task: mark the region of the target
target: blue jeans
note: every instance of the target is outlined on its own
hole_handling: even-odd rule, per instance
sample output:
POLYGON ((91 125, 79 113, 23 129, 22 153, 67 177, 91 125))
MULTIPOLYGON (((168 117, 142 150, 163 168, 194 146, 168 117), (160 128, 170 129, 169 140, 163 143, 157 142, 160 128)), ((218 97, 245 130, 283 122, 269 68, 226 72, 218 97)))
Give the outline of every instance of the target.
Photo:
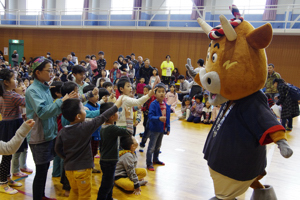
POLYGON ((147 113, 146 115, 144 111, 144 122, 143 121, 144 131, 143 136, 141 141, 140 144, 141 147, 145 147, 145 142, 146 144, 147 140, 149 137, 150 132, 148 126, 149 122, 148 121, 148 115, 147 113))
POLYGON ((155 162, 159 161, 158 157, 159 155, 160 148, 161 146, 164 133, 162 132, 155 132, 149 131, 150 133, 150 139, 147 152, 147 156, 146 160, 147 166, 149 166, 153 164, 154 161, 155 162), (152 163, 152 158, 153 156, 153 161, 152 163))
POLYGON ((191 114, 189 118, 186 120, 189 122, 200 123, 201 118, 199 117, 195 117, 191 114))
POLYGON ((144 129, 146 130, 144 131, 142 139, 140 143, 140 147, 145 147, 145 145, 147 141, 147 139, 148 139, 150 135, 150 131, 148 129, 144 129))
POLYGON ((182 102, 183 101, 183 97, 186 95, 189 95, 187 94, 178 93, 178 99, 182 102))
POLYGON ((101 161, 100 159, 100 166, 103 174, 102 177, 101 185, 99 189, 98 194, 97 200, 112 200, 112 193, 114 185, 115 175, 115 171, 117 162, 115 161, 110 162, 108 161, 101 161))
POLYGON ((26 149, 25 147, 23 152, 20 152, 13 154, 11 164, 12 162, 12 173, 16 173, 20 172, 20 168, 23 169, 27 168, 26 162, 28 150, 27 147, 26 149))

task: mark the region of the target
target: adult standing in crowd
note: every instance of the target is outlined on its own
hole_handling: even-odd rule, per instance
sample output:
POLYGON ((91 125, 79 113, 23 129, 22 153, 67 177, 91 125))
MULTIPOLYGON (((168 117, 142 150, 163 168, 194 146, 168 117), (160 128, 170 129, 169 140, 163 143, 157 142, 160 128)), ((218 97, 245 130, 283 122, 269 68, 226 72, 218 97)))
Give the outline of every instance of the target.
POLYGON ((281 105, 282 109, 281 114, 281 118, 282 126, 286 128, 287 129, 285 130, 291 131, 293 127, 293 118, 297 116, 299 116, 299 110, 298 101, 293 100, 289 94, 290 87, 287 85, 283 79, 274 79, 273 83, 274 87, 274 88, 278 89, 279 94, 278 99, 277 105, 281 105), (288 126, 286 127, 286 124, 288 120, 288 126))
POLYGON ((99 60, 98 58, 97 65, 98 69, 100 72, 103 68, 104 70, 106 66, 106 61, 104 57, 104 52, 103 51, 99 51, 98 54, 99 60))
POLYGON ((78 58, 76 57, 74 52, 71 52, 72 59, 71 60, 74 65, 78 65, 78 58))
POLYGON ((166 60, 162 62, 161 66, 162 72, 162 82, 167 85, 171 84, 170 83, 170 78, 172 75, 172 73, 174 69, 174 65, 172 61, 170 61, 170 55, 167 55, 166 58, 166 60))
POLYGON ((138 57, 138 61, 136 65, 135 66, 135 70, 136 80, 139 80, 140 79, 140 75, 139 71, 144 65, 143 58, 144 57, 140 56, 138 57))
POLYGON ((119 55, 118 58, 118 60, 117 60, 120 65, 124 64, 123 63, 124 57, 123 55, 119 55))
POLYGON ((72 61, 72 56, 70 53, 67 57, 68 63, 69 63, 68 70, 70 73, 72 70, 72 66, 73 68, 74 64, 72 61))
POLYGON ((132 56, 128 55, 126 57, 128 61, 128 63, 131 62, 131 57, 132 56))
POLYGON ((92 72, 90 63, 91 57, 90 55, 86 55, 85 59, 86 63, 85 67, 86 69, 86 77, 90 79, 90 81, 93 74, 92 72))
POLYGON ((183 75, 180 75, 178 78, 179 81, 180 79, 180 86, 178 92, 177 90, 178 95, 178 99, 182 102, 184 96, 188 94, 189 94, 189 90, 191 85, 191 83, 190 83, 186 80, 185 79, 183 75))
POLYGON ((18 62, 19 56, 16 49, 15 51, 14 49, 12 56, 11 55, 14 68, 16 66, 18 66, 18 62))
MULTIPOLYGON (((189 97, 192 98, 197 94, 203 93, 202 92, 202 88, 193 80, 192 86, 189 97)), ((197 62, 197 69, 196 67, 194 71, 197 73, 199 73, 201 68, 205 67, 204 66, 204 61, 203 59, 199 59, 197 62)))
POLYGON ((2 51, 0 51, 0 60, 6 61, 5 60, 5 58, 2 51))
POLYGON ((61 76, 61 80, 62 82, 66 82, 67 80, 67 76, 69 72, 69 70, 67 70, 71 67, 69 67, 69 63, 68 59, 64 57, 62 60, 62 63, 60 67, 60 70, 62 74, 61 76))
POLYGON ((139 78, 144 78, 145 80, 145 84, 148 85, 149 83, 150 78, 152 75, 152 73, 154 69, 150 64, 150 61, 147 57, 144 62, 144 66, 139 70, 140 75, 139 78))
POLYGON ((135 66, 138 62, 135 58, 135 54, 133 53, 131 53, 131 61, 133 62, 133 66, 135 66))
POLYGON ((274 66, 271 62, 268 66, 268 73, 267 80, 265 86, 266 90, 265 92, 266 94, 270 94, 274 102, 275 99, 273 98, 276 96, 278 96, 278 91, 276 87, 274 87, 273 82, 276 79, 281 79, 281 77, 279 73, 275 72, 274 67, 274 66))
POLYGON ((47 59, 52 61, 53 64, 54 62, 54 61, 51 57, 50 55, 52 54, 49 52, 47 52, 47 56, 46 54, 47 59))

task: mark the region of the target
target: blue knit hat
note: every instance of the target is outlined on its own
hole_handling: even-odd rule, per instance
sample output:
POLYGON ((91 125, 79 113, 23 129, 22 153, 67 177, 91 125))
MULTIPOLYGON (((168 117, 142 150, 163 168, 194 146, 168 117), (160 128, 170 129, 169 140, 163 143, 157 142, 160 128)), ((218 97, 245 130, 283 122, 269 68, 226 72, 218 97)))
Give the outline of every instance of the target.
POLYGON ((155 86, 154 90, 156 88, 164 88, 166 92, 166 87, 164 83, 159 83, 155 86))

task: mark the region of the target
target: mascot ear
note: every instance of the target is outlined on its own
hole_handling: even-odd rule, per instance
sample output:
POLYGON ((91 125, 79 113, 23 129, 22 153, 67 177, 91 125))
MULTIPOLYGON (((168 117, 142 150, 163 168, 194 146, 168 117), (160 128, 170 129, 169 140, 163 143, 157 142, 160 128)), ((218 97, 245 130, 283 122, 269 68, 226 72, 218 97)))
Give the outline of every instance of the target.
POLYGON ((270 43, 272 39, 272 27, 270 23, 268 23, 256 29, 247 34, 246 39, 250 46, 256 49, 263 49, 267 47, 270 43))

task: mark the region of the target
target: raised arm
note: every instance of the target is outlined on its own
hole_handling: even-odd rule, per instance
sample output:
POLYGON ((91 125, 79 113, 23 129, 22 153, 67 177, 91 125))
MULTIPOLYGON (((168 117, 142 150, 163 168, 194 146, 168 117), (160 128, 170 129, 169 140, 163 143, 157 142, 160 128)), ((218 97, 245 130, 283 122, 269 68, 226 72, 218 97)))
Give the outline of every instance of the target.
POLYGON ((29 132, 34 124, 34 122, 32 119, 23 123, 16 132, 15 136, 9 141, 7 143, 2 141, 0 141, 0 154, 3 155, 11 155, 15 153, 19 148, 23 142, 25 137, 26 137, 29 132))

